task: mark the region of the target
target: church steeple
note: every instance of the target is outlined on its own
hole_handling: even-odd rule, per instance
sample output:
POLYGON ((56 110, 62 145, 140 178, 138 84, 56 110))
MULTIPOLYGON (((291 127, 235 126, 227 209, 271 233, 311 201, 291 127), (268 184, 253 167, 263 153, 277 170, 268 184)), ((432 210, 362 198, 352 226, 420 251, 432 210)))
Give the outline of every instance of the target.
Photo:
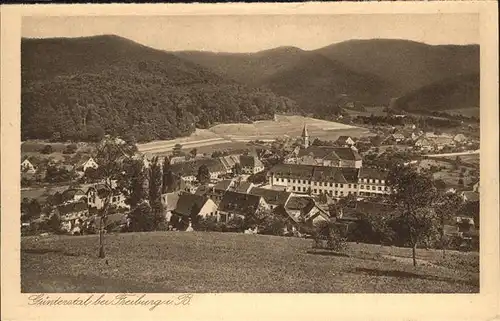
POLYGON ((303 143, 304 148, 308 148, 309 146, 309 135, 307 130, 307 126, 305 123, 303 129, 302 133, 302 137, 303 143))

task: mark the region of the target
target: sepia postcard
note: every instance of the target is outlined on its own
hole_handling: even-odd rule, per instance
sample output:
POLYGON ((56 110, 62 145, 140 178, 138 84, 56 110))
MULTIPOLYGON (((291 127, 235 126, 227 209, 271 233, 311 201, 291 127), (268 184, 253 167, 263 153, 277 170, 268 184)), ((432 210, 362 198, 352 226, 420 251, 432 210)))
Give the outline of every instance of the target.
POLYGON ((1 6, 1 78, 2 320, 161 320, 307 320, 311 319, 488 320, 499 319, 499 247, 498 16, 495 2, 411 2, 219 4, 49 5, 1 6))

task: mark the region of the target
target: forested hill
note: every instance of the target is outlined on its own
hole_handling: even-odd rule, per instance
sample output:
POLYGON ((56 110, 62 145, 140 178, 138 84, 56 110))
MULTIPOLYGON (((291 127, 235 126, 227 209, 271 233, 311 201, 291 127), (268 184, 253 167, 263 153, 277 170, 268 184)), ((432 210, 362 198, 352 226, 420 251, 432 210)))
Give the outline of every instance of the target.
POLYGON ((168 139, 190 134, 197 127, 204 128, 218 122, 241 122, 272 117, 275 112, 295 111, 298 105, 289 98, 280 97, 267 90, 252 88, 225 78, 191 62, 160 50, 156 50, 117 36, 97 36, 80 38, 22 39, 21 46, 22 78, 21 120, 22 139, 35 139, 56 138, 80 140, 96 140, 105 133, 132 136, 140 142, 155 139, 168 139))
POLYGON ((480 102, 480 77, 478 73, 463 75, 450 78, 439 81, 423 87, 417 90, 411 92, 397 99, 393 107, 409 111, 438 111, 459 109, 468 108, 479 108, 480 102))
MULTIPOLYGON (((366 40, 352 40, 334 44, 311 51, 307 51, 292 47, 281 47, 254 53, 236 53, 182 52, 173 53, 178 56, 207 68, 222 76, 251 85, 264 86, 276 93, 296 100, 304 110, 321 114, 330 114, 335 111, 339 99, 350 101, 358 101, 368 105, 388 105, 392 98, 404 96, 423 87, 462 75, 479 73, 479 55, 480 49, 478 45, 434 45, 399 39, 368 39, 366 40)), ((441 96, 440 106, 454 104, 454 97, 441 96)), ((414 108, 429 109, 435 105, 431 103, 414 108)))

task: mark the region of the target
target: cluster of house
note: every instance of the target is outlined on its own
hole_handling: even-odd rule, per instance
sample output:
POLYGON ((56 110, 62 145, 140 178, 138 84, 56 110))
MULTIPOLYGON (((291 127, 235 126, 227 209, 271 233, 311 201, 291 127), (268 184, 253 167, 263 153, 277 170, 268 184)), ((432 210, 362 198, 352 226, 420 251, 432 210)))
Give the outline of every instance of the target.
MULTIPOLYGON (((179 156, 170 158, 170 170, 182 180, 180 186, 161 196, 167 221, 175 214, 182 217, 190 217, 197 215, 206 218, 212 218, 219 222, 227 222, 236 217, 242 217, 262 211, 270 211, 288 219, 292 227, 300 223, 314 223, 330 220, 327 204, 317 202, 317 196, 323 195, 332 199, 337 199, 351 195, 356 197, 360 204, 368 204, 372 196, 381 196, 390 194, 390 189, 387 185, 387 171, 363 167, 363 161, 355 146, 354 140, 347 136, 341 136, 336 142, 336 146, 310 146, 307 128, 305 125, 301 137, 301 145, 292 150, 285 158, 283 163, 277 164, 267 170, 267 181, 259 185, 246 181, 244 177, 264 171, 264 166, 260 158, 255 154, 235 154, 212 158, 203 156, 190 158, 179 156), (200 166, 206 166, 210 174, 210 181, 202 186, 196 181, 200 166), (239 173, 233 173, 237 164, 240 169, 239 173)), ((85 191, 78 189, 69 189, 63 193, 65 202, 56 208, 63 223, 63 229, 71 233, 77 233, 82 225, 92 221, 84 218, 90 218, 89 209, 101 209, 111 192, 111 205, 117 208, 127 208, 125 197, 102 184, 96 184, 85 191)), ((83 172, 89 168, 96 168, 99 166, 91 157, 78 164, 78 169, 83 172)), ((22 165, 28 171, 37 171, 27 158, 22 165)), ((464 193, 464 201, 475 196, 470 193, 464 193)), ((147 157, 142 157, 146 168, 150 164, 147 157)), ((125 224, 123 213, 116 218, 125 224)))
POLYGON ((48 219, 51 215, 56 214, 60 218, 62 231, 72 234, 79 234, 84 224, 88 228, 90 224, 94 223, 92 212, 96 212, 104 207, 106 198, 111 194, 109 198, 110 206, 119 209, 127 209, 130 207, 126 204, 124 195, 111 189, 103 184, 96 184, 84 190, 80 188, 69 188, 61 193, 61 199, 62 203, 53 207, 51 212, 46 215, 42 215, 35 221, 42 221, 48 219))
POLYGON ((260 211, 270 211, 287 219, 292 225, 301 222, 313 224, 323 220, 327 221, 330 217, 326 208, 318 204, 316 200, 310 195, 293 193, 286 191, 259 187, 251 183, 235 179, 225 179, 212 186, 200 186, 193 194, 185 191, 162 194, 162 201, 166 210, 166 218, 168 222, 173 214, 183 217, 192 217, 192 215, 198 215, 204 218, 212 218, 218 222, 228 222, 236 217, 243 218, 248 215, 253 215, 260 211))
MULTIPOLYGON (((80 160, 76 165, 62 164, 54 160, 50 160, 47 165, 63 167, 69 172, 75 172, 79 177, 83 176, 86 170, 90 168, 97 169, 99 164, 95 161, 93 157, 87 157, 80 160)), ((27 157, 21 162, 21 173, 27 175, 34 175, 40 169, 41 169, 36 159, 27 157)))

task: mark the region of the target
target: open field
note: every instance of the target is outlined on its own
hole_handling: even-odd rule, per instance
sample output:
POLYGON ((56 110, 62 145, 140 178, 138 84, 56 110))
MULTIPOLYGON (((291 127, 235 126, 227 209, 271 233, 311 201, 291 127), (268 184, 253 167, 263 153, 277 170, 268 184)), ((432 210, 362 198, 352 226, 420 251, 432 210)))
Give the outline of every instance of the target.
POLYGON ((346 108, 342 109, 350 115, 355 117, 358 116, 363 116, 368 117, 372 115, 377 116, 387 116, 387 112, 383 110, 387 107, 379 106, 381 107, 365 107, 365 111, 354 110, 352 109, 346 108))
MULTIPOLYGON (((458 183, 460 176, 461 169, 465 169, 466 173, 478 169, 468 163, 462 163, 456 170, 454 167, 453 162, 455 158, 437 158, 433 158, 425 159, 421 160, 419 164, 420 168, 430 168, 431 166, 435 166, 442 169, 438 171, 433 174, 434 179, 440 179, 444 181, 448 187, 461 187, 458 183), (452 162, 449 161, 452 160, 452 162)), ((469 184, 476 179, 468 175, 464 175, 464 180, 465 184, 469 184)))
POLYGON ((411 250, 407 249, 364 244, 349 244, 349 257, 326 255, 308 254, 313 240, 245 234, 196 232, 150 232, 107 235, 105 240, 108 265, 97 257, 98 235, 74 236, 25 237, 21 242, 21 292, 231 292, 340 293, 414 293, 459 292, 470 293, 479 291, 479 253, 463 253, 448 251, 444 260, 440 251, 418 250, 419 264, 416 268, 411 265, 411 250))
POLYGON ((334 140, 343 135, 348 135, 358 137, 369 133, 366 129, 335 122, 326 121, 307 117, 278 115, 276 121, 271 120, 259 121, 249 124, 238 123, 232 124, 222 124, 214 126, 208 129, 197 129, 196 132, 189 136, 172 140, 158 141, 138 145, 139 151, 155 154, 163 154, 171 151, 176 144, 181 144, 183 149, 187 149, 207 147, 212 151, 217 150, 228 149, 219 145, 227 144, 235 142, 247 142, 250 140, 273 140, 278 138, 293 137, 300 137, 304 124, 306 124, 311 139, 318 138, 325 140, 334 140))

